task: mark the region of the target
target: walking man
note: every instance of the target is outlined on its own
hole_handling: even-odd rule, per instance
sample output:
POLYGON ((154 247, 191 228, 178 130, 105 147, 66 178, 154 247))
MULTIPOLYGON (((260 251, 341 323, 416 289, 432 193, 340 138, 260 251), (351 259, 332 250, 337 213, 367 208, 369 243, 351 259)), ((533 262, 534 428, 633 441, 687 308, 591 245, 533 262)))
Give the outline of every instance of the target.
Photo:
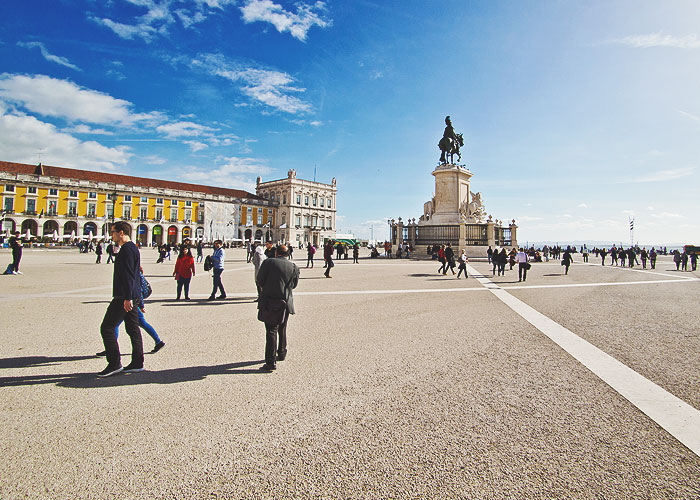
POLYGON ((286 333, 289 314, 295 314, 292 291, 297 285, 299 277, 299 270, 295 263, 285 258, 289 249, 284 245, 279 245, 276 250, 276 257, 267 259, 261 263, 256 282, 261 292, 258 308, 263 310, 270 300, 284 300, 287 304, 282 318, 279 323, 273 323, 265 322, 266 336, 265 363, 260 369, 269 373, 276 369, 276 361, 284 361, 287 354, 287 338, 286 333))
POLYGON ((104 370, 98 373, 98 377, 107 377, 123 371, 127 373, 143 371, 144 358, 142 340, 137 311, 134 302, 138 300, 141 295, 140 288, 140 256, 139 251, 128 235, 130 229, 127 223, 119 221, 112 226, 111 236, 114 242, 120 245, 120 250, 115 259, 113 274, 113 298, 108 307, 101 325, 101 334, 106 353, 108 365, 104 370), (132 353, 131 363, 124 369, 121 364, 121 357, 117 340, 115 329, 123 320, 125 324, 127 333, 131 339, 132 353))
POLYGON ((516 260, 519 265, 519 281, 526 281, 528 258, 526 251, 525 253, 523 249, 524 248, 520 248, 516 256, 516 260))
POLYGON ((14 235, 10 238, 9 243, 12 250, 12 256, 13 258, 11 272, 16 275, 22 274, 19 270, 19 266, 22 256, 22 245, 19 239, 20 231, 15 231, 14 235))
POLYGON ((211 257, 213 266, 212 270, 213 272, 213 289, 211 295, 207 300, 216 300, 214 299, 222 300, 226 298, 226 294, 221 279, 221 275, 224 269, 224 263, 225 253, 222 247, 222 240, 216 240, 213 245, 215 250, 211 257), (220 291, 220 295, 216 297, 217 290, 220 291))
POLYGON ((333 245, 330 240, 324 247, 324 257, 326 270, 324 274, 325 278, 333 278, 330 276, 331 268, 334 267, 333 258, 333 245))
POLYGON ((313 262, 314 255, 316 251, 315 247, 309 242, 308 244, 307 242, 307 262, 306 267, 308 268, 310 264, 311 269, 312 268, 314 267, 314 260, 313 262))

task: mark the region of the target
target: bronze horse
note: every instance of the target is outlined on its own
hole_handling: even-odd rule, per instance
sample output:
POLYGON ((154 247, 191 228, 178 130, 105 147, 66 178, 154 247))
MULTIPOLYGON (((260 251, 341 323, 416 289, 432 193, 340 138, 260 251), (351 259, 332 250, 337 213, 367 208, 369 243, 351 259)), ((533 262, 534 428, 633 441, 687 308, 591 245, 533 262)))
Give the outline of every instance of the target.
POLYGON ((441 151, 441 155, 440 160, 441 164, 447 164, 447 158, 449 155, 449 163, 454 164, 454 155, 456 154, 459 162, 461 159, 460 147, 464 146, 463 135, 459 133, 455 135, 457 139, 456 143, 452 138, 444 137, 439 141, 438 146, 441 151))

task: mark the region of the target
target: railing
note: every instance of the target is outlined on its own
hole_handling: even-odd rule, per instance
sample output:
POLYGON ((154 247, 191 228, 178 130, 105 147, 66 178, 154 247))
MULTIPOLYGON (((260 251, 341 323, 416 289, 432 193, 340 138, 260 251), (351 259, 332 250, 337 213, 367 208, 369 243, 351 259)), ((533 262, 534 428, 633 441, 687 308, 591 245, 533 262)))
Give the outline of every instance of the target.
POLYGON ((25 215, 36 215, 36 211, 34 210, 25 210, 25 215))
POLYGON ((437 226, 429 226, 421 227, 416 239, 416 245, 446 244, 459 245, 459 226, 437 226))
POLYGON ((53 210, 54 211, 50 211, 46 212, 46 215, 49 216, 58 216, 57 211, 53 210))
POLYGON ((4 212, 6 214, 14 214, 15 212, 14 210, 10 209, 3 209, 2 212, 4 212))
POLYGON ((172 217, 168 220, 172 223, 177 223, 178 221, 178 219, 176 218, 172 218, 172 217))
POLYGON ((512 245, 511 229, 509 228, 495 227, 495 241, 496 245, 504 247, 508 247, 512 245))
POLYGON ((466 244, 469 245, 485 246, 488 245, 487 228, 486 224, 465 224, 466 228, 466 244))

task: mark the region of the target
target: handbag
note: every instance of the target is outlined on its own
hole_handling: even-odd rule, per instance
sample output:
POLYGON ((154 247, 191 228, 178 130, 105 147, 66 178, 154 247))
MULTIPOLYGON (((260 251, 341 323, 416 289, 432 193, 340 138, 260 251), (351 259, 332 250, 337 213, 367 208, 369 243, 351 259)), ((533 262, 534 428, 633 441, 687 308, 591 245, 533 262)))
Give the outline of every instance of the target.
POLYGON ((152 293, 152 289, 149 283, 143 275, 143 274, 140 275, 141 283, 141 290, 142 298, 145 299, 149 297, 152 293))
POLYGON ((525 266, 526 271, 527 270, 530 270, 532 266, 531 265, 528 261, 525 266))

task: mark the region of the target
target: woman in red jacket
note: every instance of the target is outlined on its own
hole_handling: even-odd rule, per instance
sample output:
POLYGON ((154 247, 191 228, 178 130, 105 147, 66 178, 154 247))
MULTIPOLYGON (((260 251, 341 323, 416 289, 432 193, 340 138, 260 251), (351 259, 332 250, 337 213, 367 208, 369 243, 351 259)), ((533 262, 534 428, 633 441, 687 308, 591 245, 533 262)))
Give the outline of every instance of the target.
POLYGON ((178 256, 173 274, 177 282, 177 295, 176 300, 180 300, 183 287, 184 285, 185 300, 190 300, 189 295, 189 287, 191 279, 195 274, 195 265, 191 250, 184 245, 182 245, 181 250, 178 256))

